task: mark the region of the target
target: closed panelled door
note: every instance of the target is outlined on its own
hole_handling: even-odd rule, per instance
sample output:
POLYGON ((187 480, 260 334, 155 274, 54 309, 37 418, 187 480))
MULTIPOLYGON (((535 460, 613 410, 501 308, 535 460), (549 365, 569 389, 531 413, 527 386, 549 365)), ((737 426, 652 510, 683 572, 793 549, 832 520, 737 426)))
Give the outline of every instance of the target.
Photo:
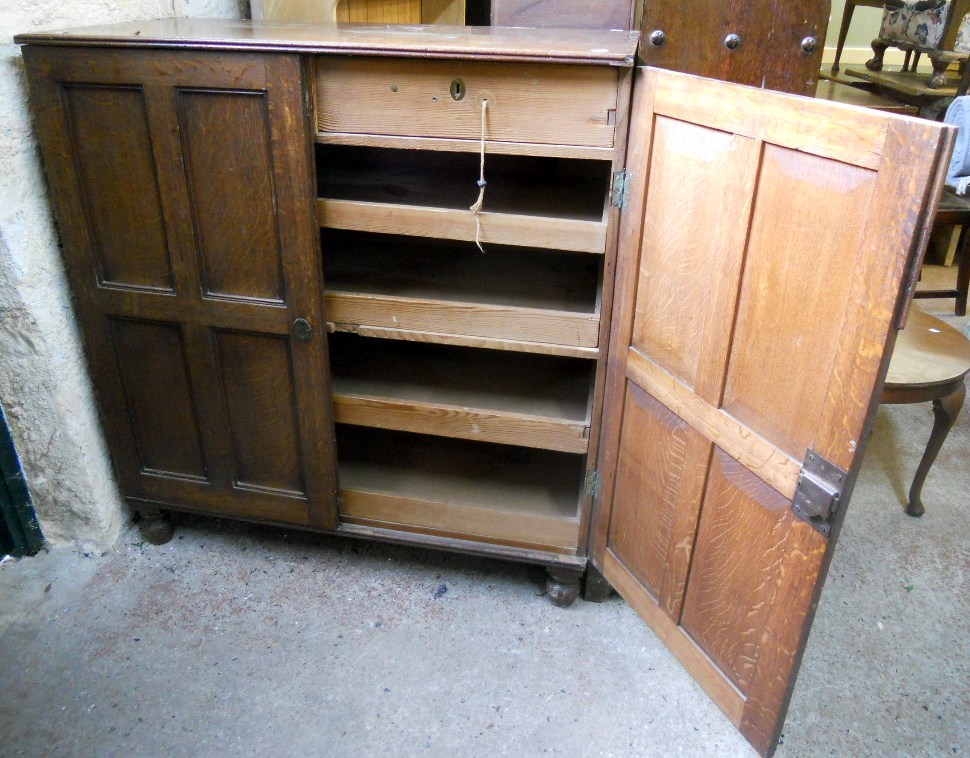
POLYGON ((811 0, 774 0, 770 3, 728 2, 721 0, 652 0, 643 4, 643 12, 640 28, 643 36, 639 55, 645 64, 749 85, 813 96, 820 65, 830 3, 811 0))
POLYGON ((774 751, 819 590, 860 459, 870 413, 902 304, 901 286, 915 262, 952 132, 927 122, 892 117, 648 68, 638 73, 628 164, 634 187, 623 216, 601 456, 602 492, 594 519, 594 563, 665 641, 755 747, 764 754, 774 751), (792 509, 796 490, 815 494, 801 511, 830 508, 835 517, 801 520, 792 509), (812 470, 824 460, 834 467, 799 485, 804 460, 812 470), (840 499, 821 497, 811 483, 831 483, 840 499))
POLYGON ((24 48, 42 149, 106 431, 124 494, 132 500, 179 504, 193 509, 319 527, 335 527, 335 471, 322 295, 300 61, 298 56, 51 48, 24 48))

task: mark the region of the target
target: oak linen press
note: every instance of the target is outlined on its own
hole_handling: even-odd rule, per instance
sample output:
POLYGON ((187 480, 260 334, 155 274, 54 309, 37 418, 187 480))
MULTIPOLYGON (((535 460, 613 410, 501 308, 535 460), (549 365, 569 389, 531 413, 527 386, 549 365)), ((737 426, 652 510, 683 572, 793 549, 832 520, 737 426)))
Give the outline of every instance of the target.
POLYGON ((570 603, 584 574, 591 600, 613 586, 636 609, 753 745, 764 755, 774 750, 821 585, 858 467, 895 332, 903 323, 953 134, 945 126, 634 66, 638 35, 630 32, 463 28, 345 28, 181 20, 21 36, 32 104, 79 318, 120 485, 149 539, 161 543, 172 535, 163 512, 178 509, 545 564, 553 601, 570 603))

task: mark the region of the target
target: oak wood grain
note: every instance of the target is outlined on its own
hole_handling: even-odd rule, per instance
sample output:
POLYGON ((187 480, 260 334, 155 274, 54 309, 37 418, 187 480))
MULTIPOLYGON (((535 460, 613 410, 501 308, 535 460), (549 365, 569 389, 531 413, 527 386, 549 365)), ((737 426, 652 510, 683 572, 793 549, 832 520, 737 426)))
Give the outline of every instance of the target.
POLYGON ((333 452, 318 240, 311 187, 310 138, 303 107, 301 63, 295 56, 27 47, 24 52, 46 166, 64 246, 64 254, 116 468, 124 495, 228 514, 262 515, 269 520, 336 527, 335 457, 333 452), (159 204, 173 286, 167 291, 98 280, 92 229, 113 228, 119 249, 139 250, 141 232, 158 223, 159 204), (140 133, 136 100, 123 96, 135 135, 108 149, 98 142, 118 130, 101 128, 103 120, 120 115, 114 92, 141 92, 146 130, 140 133), (318 329, 318 340, 302 345, 288 338, 289 326, 296 317, 308 318, 318 329), (130 190, 144 194, 150 177, 160 203, 127 204, 130 190), (76 172, 78 154, 89 163, 87 187, 76 172), (84 118, 70 120, 66 104, 78 86, 74 104, 84 118), (124 170, 126 148, 133 152, 132 188, 124 170), (85 193, 91 190, 100 200, 84 209, 85 193), (130 223, 118 224, 118 213, 133 215, 130 223), (139 437, 150 461, 140 462, 139 437), (154 473, 174 466, 184 471, 154 473), (226 341, 229 332, 246 336, 226 341), (172 363, 161 368, 160 354, 172 363), (218 261, 205 258, 218 250, 218 261))
MULTIPOLYGON (((600 450, 604 502, 597 509, 594 562, 609 565, 607 575, 653 627, 667 634, 672 646, 762 755, 774 751, 835 538, 860 464, 859 444, 886 363, 894 314, 901 314, 907 299, 905 275, 920 258, 949 136, 948 130, 912 120, 865 113, 838 145, 828 129, 846 115, 835 106, 737 87, 692 86, 689 110, 680 97, 695 80, 684 75, 643 71, 635 100, 630 168, 634 178, 629 213, 624 215, 608 369, 605 434, 600 450), (672 148, 665 128, 667 118, 751 140, 756 150, 732 149, 724 173, 747 177, 734 185, 750 199, 736 199, 736 208, 752 207, 747 232, 731 235, 743 252, 725 265, 725 293, 702 302, 717 335, 707 361, 676 361, 647 341, 642 350, 633 341, 635 318, 663 320, 662 308, 645 305, 638 314, 638 298, 669 287, 689 297, 693 283, 643 265, 655 243, 650 231, 659 213, 702 203, 709 182, 684 182, 681 196, 667 189, 662 168, 672 148), (656 595, 660 567, 645 565, 642 553, 611 549, 613 519, 632 535, 630 496, 624 494, 632 463, 637 445, 659 459, 639 458, 643 470, 664 472, 654 486, 691 477, 694 501, 680 513, 700 513, 695 538, 676 557, 682 567, 685 550, 690 553, 686 583, 669 582, 682 597, 656 595), (824 452, 848 472, 830 540, 792 516, 790 502, 806 447, 824 452), (640 389, 718 450, 707 467, 679 467, 665 445, 648 447, 637 432, 639 409, 627 426, 625 401, 640 389), (714 667, 702 666, 680 635, 689 636, 714 667), (879 241, 871 233, 885 219, 893 219, 879 241), (641 282, 643 268, 661 280, 641 282), (708 376, 692 383, 691 372, 708 376)), ((658 489, 640 511, 668 513, 668 518, 649 518, 633 538, 637 545, 670 545, 669 491, 658 489)), ((663 237, 668 258, 691 255, 692 235, 672 231, 663 237)), ((666 564, 670 577, 683 569, 666 564)), ((689 519, 682 534, 692 539, 689 519)), ((667 416, 669 429, 680 423, 667 416)), ((657 304, 677 301, 655 297, 657 304)))
POLYGON ((318 131, 470 140, 469 148, 477 151, 482 131, 482 100, 487 100, 485 140, 540 144, 612 147, 614 142, 614 118, 617 105, 617 70, 595 67, 507 64, 460 61, 391 61, 383 59, 319 57, 317 64, 315 94, 318 131), (460 79, 466 89, 459 100, 451 97, 451 83, 460 79))
POLYGON ((279 23, 232 20, 171 18, 149 21, 137 21, 67 30, 16 35, 16 44, 31 45, 109 48, 115 47, 170 48, 197 50, 350 54, 407 58, 460 58, 478 60, 572 63, 632 67, 639 38, 638 32, 585 29, 535 29, 479 27, 422 26, 403 28, 385 25, 347 24, 336 27, 321 24, 279 23))

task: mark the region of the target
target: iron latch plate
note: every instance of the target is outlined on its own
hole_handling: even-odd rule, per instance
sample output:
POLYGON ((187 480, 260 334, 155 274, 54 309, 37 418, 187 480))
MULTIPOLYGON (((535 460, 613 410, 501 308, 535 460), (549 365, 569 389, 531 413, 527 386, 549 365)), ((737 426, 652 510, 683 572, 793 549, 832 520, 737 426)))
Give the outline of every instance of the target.
POLYGON ((625 170, 614 173, 611 194, 611 203, 612 207, 622 209, 627 206, 631 189, 631 178, 629 173, 625 170))
POLYGON ((847 479, 847 472, 827 460, 813 450, 809 450, 806 455, 792 501, 792 510, 796 517, 808 523, 826 537, 831 533, 832 524, 841 504, 842 491, 847 479))
POLYGON ((600 475, 598 470, 591 470, 586 472, 585 493, 588 497, 595 499, 599 496, 600 488, 600 475))

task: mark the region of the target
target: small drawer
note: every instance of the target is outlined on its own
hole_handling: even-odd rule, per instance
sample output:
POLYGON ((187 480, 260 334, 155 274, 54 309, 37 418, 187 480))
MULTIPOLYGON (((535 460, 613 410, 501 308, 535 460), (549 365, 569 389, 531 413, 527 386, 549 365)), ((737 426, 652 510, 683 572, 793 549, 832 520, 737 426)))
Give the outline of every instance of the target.
POLYGON ((487 99, 486 140, 502 142, 611 148, 614 142, 618 83, 618 70, 607 67, 546 64, 319 57, 316 64, 315 101, 317 130, 321 134, 358 134, 468 140, 470 149, 475 149, 481 137, 482 99, 487 99))

